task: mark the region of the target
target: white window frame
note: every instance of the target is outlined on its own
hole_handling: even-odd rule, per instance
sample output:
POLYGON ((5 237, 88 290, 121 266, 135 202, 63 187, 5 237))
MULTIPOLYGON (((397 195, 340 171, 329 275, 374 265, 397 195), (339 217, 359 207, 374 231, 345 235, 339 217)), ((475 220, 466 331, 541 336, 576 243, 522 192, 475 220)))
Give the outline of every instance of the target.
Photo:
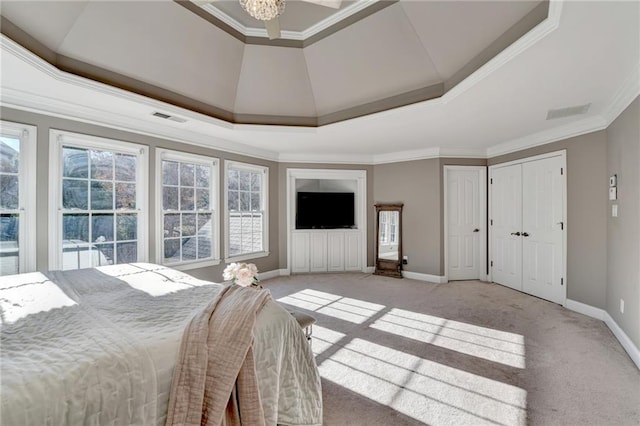
POLYGON ((269 228, 269 167, 227 160, 224 167, 224 203, 225 225, 225 263, 236 262, 269 256, 269 236, 268 232, 269 228), (263 173, 262 192, 261 196, 262 202, 263 215, 262 228, 262 251, 231 256, 229 255, 230 225, 230 213, 228 207, 228 195, 229 191, 228 178, 229 170, 235 170, 263 173))
POLYGON ((50 133, 49 156, 50 179, 49 198, 49 270, 58 270, 62 269, 62 196, 62 146, 72 146, 85 149, 97 149, 137 156, 136 197, 136 202, 138 218, 137 239, 138 245, 137 249, 138 257, 137 262, 148 262, 148 224, 149 220, 148 209, 148 146, 117 140, 52 129, 50 133))
POLYGON ((0 120, 0 135, 13 138, 20 140, 19 196, 19 206, 18 211, 6 211, 6 213, 17 213, 19 217, 19 232, 18 243, 19 269, 20 273, 36 271, 37 266, 36 259, 36 246, 37 242, 36 227, 36 188, 37 152, 37 128, 34 126, 0 120))
POLYGON ((193 163, 211 167, 210 184, 210 192, 211 190, 210 203, 212 214, 212 258, 201 260, 197 260, 185 261, 167 264, 167 265, 179 270, 187 270, 217 265, 220 263, 220 237, 219 178, 219 166, 220 160, 217 158, 159 148, 156 151, 156 242, 155 246, 156 252, 156 263, 163 264, 164 258, 164 232, 162 178, 162 160, 171 161, 193 163))

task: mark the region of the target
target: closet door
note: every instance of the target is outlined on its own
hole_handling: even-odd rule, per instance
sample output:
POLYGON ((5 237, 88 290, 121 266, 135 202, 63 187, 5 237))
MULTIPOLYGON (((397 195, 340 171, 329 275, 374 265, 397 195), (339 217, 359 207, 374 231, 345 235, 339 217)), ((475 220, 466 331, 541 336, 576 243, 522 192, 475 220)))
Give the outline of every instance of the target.
POLYGON ((522 290, 522 240, 521 236, 522 224, 522 164, 517 164, 493 169, 491 176, 491 188, 492 194, 491 209, 492 276, 493 281, 518 290, 522 290))
POLYGON ((563 209, 564 204, 563 177, 561 170, 564 166, 564 159, 558 156, 524 163, 522 167, 523 179, 523 213, 522 236, 523 264, 523 291, 533 295, 553 302, 564 303, 563 274, 563 209))

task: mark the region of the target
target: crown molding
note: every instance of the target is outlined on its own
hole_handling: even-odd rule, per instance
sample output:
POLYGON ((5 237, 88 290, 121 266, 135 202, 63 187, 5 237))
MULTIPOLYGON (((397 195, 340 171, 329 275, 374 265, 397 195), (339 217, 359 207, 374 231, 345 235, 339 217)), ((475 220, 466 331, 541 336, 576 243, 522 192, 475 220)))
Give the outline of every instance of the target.
POLYGON ((463 149, 451 148, 433 147, 417 150, 410 150, 378 155, 373 155, 373 165, 411 161, 439 158, 478 158, 482 159, 486 158, 486 149, 463 149))
MULTIPOLYGON (((208 3, 192 2, 194 3, 205 11, 226 24, 246 37, 252 37, 269 38, 266 29, 245 26, 235 19, 220 10, 211 3, 207 2, 208 3)), ((280 39, 285 39, 301 41, 304 40, 302 32, 288 31, 282 30, 280 39)))
POLYGON ((159 101, 149 97, 141 95, 93 80, 63 71, 38 56, 3 34, 0 34, 0 48, 3 55, 6 51, 12 54, 20 60, 57 81, 75 87, 82 88, 115 97, 141 105, 145 105, 154 110, 172 111, 172 115, 176 115, 185 117, 190 116, 201 120, 205 119, 209 122, 223 128, 230 129, 234 128, 234 124, 227 121, 181 108, 168 103, 159 101))
POLYGON ((603 116, 607 123, 607 126, 611 124, 640 94, 640 63, 635 65, 634 69, 620 87, 616 93, 609 102, 603 112, 603 116))
POLYGON ((575 122, 560 126, 488 147, 486 157, 490 158, 538 146, 605 129, 640 95, 640 62, 634 68, 630 74, 623 82, 617 92, 607 104, 600 115, 594 115, 575 122))
MULTIPOLYGON (((281 35, 280 39, 303 41, 321 32, 358 13, 381 0, 360 0, 338 11, 325 19, 317 23, 303 31, 281 31, 281 35)), ((267 31, 262 28, 248 27, 239 22, 216 7, 211 2, 191 1, 196 5, 237 31, 241 33, 246 37, 253 37, 268 38, 267 31)))
POLYGON ((535 147, 597 131, 605 129, 608 125, 606 120, 601 115, 596 115, 582 119, 582 120, 551 128, 503 143, 492 146, 487 148, 486 158, 491 158, 535 147))
POLYGON ((369 155, 350 154, 337 154, 315 153, 283 153, 278 156, 278 161, 282 163, 324 164, 338 164, 361 165, 374 165, 373 156, 369 155))
POLYGON ((471 88, 529 48, 545 38, 559 27, 564 0, 549 0, 549 6, 548 17, 522 37, 500 52, 471 74, 449 90, 442 97, 442 102, 448 103, 471 88))
POLYGON ((0 92, 0 105, 32 112, 131 132, 224 151, 277 162, 277 153, 271 151, 248 146, 240 143, 214 137, 210 134, 175 127, 175 123, 164 123, 150 115, 154 111, 162 111, 191 120, 203 122, 225 129, 232 130, 238 126, 230 123, 123 90, 101 83, 64 72, 55 67, 2 34, 0 34, 0 46, 3 57, 8 53, 51 78, 61 83, 132 102, 149 108, 148 120, 117 112, 118 108, 111 107, 107 104, 101 104, 103 110, 76 103, 51 98, 44 95, 3 87, 0 92))
POLYGON ((281 162, 314 164, 318 163, 343 164, 377 165, 413 161, 440 158, 466 158, 483 159, 487 158, 485 149, 458 149, 434 147, 417 150, 410 150, 384 154, 362 155, 356 155, 305 153, 287 154, 281 154, 277 160, 281 162))
POLYGON ((340 9, 334 14, 301 32, 304 41, 305 40, 323 31, 328 29, 353 15, 354 15, 364 10, 380 1, 381 0, 359 0, 342 9, 340 9))
POLYGON ((101 110, 54 99, 39 95, 7 88, 3 88, 0 92, 0 106, 12 108, 35 113, 109 128, 172 141, 219 150, 229 153, 248 156, 255 158, 272 161, 278 161, 277 154, 272 151, 252 147, 236 142, 214 137, 210 135, 189 130, 176 128, 163 124, 149 115, 149 121, 144 121, 137 117, 114 113, 109 110, 101 110))

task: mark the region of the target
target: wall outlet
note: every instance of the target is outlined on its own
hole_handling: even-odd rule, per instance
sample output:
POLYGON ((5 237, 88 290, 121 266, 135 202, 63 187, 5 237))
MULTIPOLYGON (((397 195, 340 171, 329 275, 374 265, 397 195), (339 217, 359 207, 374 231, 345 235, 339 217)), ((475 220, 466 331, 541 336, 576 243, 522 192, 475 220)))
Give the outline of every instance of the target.
POLYGON ((614 204, 610 207, 612 207, 612 213, 611 211, 612 217, 618 217, 618 205, 616 204, 614 204))
POLYGON ((402 264, 405 265, 409 264, 408 263, 408 256, 404 255, 406 256, 403 256, 402 260, 402 264))
POLYGON ((624 313, 624 300, 622 299, 620 299, 620 312, 623 313, 624 313))

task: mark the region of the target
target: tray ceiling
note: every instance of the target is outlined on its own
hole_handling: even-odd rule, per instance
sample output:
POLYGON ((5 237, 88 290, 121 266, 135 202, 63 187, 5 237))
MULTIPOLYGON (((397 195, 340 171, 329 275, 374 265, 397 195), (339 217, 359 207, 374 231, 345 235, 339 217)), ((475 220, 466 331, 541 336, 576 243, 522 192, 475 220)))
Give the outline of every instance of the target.
MULTIPOLYGON (((411 99, 414 103, 369 114, 368 103, 352 107, 364 116, 317 127, 235 124, 243 105, 273 112, 259 116, 276 122, 292 111, 287 102, 318 115, 318 111, 347 101, 340 94, 320 100, 326 91, 352 90, 342 79, 353 79, 356 89, 362 85, 389 87, 408 76, 420 82, 420 74, 384 60, 383 43, 403 36, 395 31, 385 40, 364 24, 384 12, 406 21, 423 2, 397 2, 303 49, 247 44, 182 6, 165 2, 114 2, 116 9, 102 2, 61 2, 55 7, 48 3, 2 1, 0 105, 278 161, 373 164, 438 157, 477 157, 486 158, 606 128, 640 93, 640 2, 621 1, 554 1, 548 4, 548 18, 503 49, 494 43, 484 50, 492 58, 470 73, 454 71, 466 56, 455 52, 455 36, 448 40, 452 47, 427 47, 429 55, 408 58, 424 70, 431 61, 439 75, 452 75, 448 84, 440 84, 443 95, 438 97, 423 87, 384 99, 387 106, 411 99), (549 110, 563 109, 589 105, 584 114, 547 120, 549 110), (263 68, 264 79, 251 82, 252 68, 263 68), (165 120, 152 115, 155 111, 174 116, 178 121, 165 120), (345 31, 353 33, 343 45, 335 40, 345 31), (314 57, 323 68, 320 72, 312 72, 314 57), (116 80, 108 84, 100 83, 102 74, 116 80), (351 54, 345 48, 353 45, 364 51, 351 54), (363 55, 367 52, 383 57, 379 62, 363 55), (297 92, 311 93, 303 104, 297 92), (357 38, 372 35, 373 45, 357 38), (143 82, 144 96, 135 87, 143 82), (69 55, 82 53, 86 58, 78 59, 69 55), (301 71, 307 78, 294 79, 301 71), (278 98, 271 101, 264 94, 278 98)), ((413 27, 415 37, 424 45, 440 41, 433 36, 444 28, 454 35, 456 26, 467 24, 446 18, 444 11, 428 25, 413 27)), ((389 96, 376 87, 372 96, 389 96)), ((463 49, 481 41, 474 36, 463 49)), ((300 120, 309 119, 294 110, 300 120)))
POLYGON ((283 31, 302 32, 319 25, 326 29, 297 44, 238 34, 216 19, 209 19, 207 10, 215 9, 242 24, 250 34, 261 24, 242 11, 237 1, 192 2, 148 1, 54 1, 2 1, 3 33, 63 70, 234 123, 320 126, 439 97, 544 20, 547 15, 548 3, 536 1, 499 2, 371 1, 359 2, 345 1, 339 10, 294 0, 290 0, 280 20, 283 31))

